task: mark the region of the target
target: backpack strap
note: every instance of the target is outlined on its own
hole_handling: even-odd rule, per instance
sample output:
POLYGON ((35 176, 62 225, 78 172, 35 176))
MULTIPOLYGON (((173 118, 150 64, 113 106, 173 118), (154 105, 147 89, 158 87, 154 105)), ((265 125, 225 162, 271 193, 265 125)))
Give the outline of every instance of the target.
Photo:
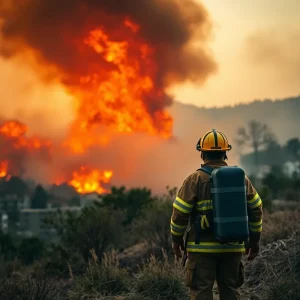
POLYGON ((196 171, 200 171, 199 170, 204 172, 209 175, 211 175, 214 169, 214 168, 211 167, 207 165, 203 166, 196 171))
MULTIPOLYGON (((200 243, 201 233, 201 229, 200 231, 202 219, 204 217, 200 214, 197 214, 195 217, 195 244, 199 244, 200 243)), ((207 165, 206 165, 196 170, 198 171, 202 171, 207 174, 211 176, 212 172, 213 172, 214 168, 207 165)), ((200 192, 199 190, 199 194, 200 196, 200 192)), ((200 189, 200 186, 199 187, 200 189)))

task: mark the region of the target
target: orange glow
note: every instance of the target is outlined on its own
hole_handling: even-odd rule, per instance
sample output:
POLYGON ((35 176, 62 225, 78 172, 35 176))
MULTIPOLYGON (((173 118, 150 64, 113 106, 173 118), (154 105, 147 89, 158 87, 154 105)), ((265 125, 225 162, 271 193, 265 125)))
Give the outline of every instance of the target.
MULTIPOLYGON (((45 148, 51 153, 55 151, 62 155, 73 158, 87 153, 90 148, 97 147, 100 151, 110 144, 113 136, 121 133, 125 134, 142 133, 167 138, 171 137, 173 122, 171 116, 161 107, 166 100, 162 84, 157 82, 159 77, 155 45, 151 45, 139 34, 141 27, 125 16, 117 31, 104 27, 89 28, 76 40, 68 39, 67 33, 65 37, 74 47, 74 53, 80 53, 82 60, 78 60, 74 71, 69 74, 60 69, 56 69, 65 80, 64 84, 67 91, 73 96, 76 115, 67 135, 62 144, 53 147, 51 141, 34 136, 29 137, 27 126, 16 121, 8 121, 0 126, 0 135, 8 140, 13 150, 27 151, 28 153, 45 148)), ((99 170, 78 161, 80 168, 74 167, 64 170, 52 180, 57 183, 66 182, 82 194, 92 192, 107 193, 109 184, 113 174, 113 170, 99 170)), ((4 160, 0 163, 0 175, 10 174, 15 172, 16 167, 12 160, 4 160)))
POLYGON ((73 179, 69 181, 69 184, 75 188, 78 192, 83 194, 87 193, 96 192, 100 194, 108 192, 105 188, 100 185, 104 183, 109 183, 113 173, 112 171, 104 171, 102 172, 95 169, 91 169, 87 167, 83 166, 77 171, 74 171, 72 175, 73 179))
POLYGON ((0 176, 1 178, 6 176, 7 175, 8 165, 8 161, 4 161, 0 162, 0 176))
POLYGON ((152 135, 158 135, 164 138, 169 138, 172 134, 173 120, 168 113, 160 110, 150 114, 149 109, 146 104, 156 97, 160 97, 163 93, 155 87, 154 79, 156 75, 157 66, 154 57, 156 50, 135 34, 139 31, 139 26, 126 18, 122 29, 124 40, 114 39, 105 30, 98 28, 91 30, 88 35, 83 41, 87 55, 91 55, 91 50, 99 57, 99 66, 91 64, 89 73, 78 79, 79 85, 72 89, 71 93, 77 98, 77 118, 64 145, 76 153, 83 153, 90 147, 96 145, 107 145, 111 139, 109 135, 94 136, 86 138, 92 128, 102 126, 109 127, 116 132, 145 132, 152 135))

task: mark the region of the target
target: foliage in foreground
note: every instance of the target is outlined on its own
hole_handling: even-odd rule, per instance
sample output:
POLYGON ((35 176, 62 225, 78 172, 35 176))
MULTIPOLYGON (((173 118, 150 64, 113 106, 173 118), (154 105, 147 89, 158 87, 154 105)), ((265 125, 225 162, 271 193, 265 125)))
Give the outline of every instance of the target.
POLYGON ((14 273, 10 279, 3 280, 0 284, 0 300, 59 300, 63 293, 58 287, 55 281, 52 279, 47 278, 44 274, 39 273, 35 273, 27 275, 23 275, 19 273, 14 273))
POLYGON ((85 275, 75 279, 72 289, 69 292, 69 300, 88 299, 99 299, 146 300, 154 299, 161 300, 165 300, 169 299, 180 300, 189 299, 187 291, 182 279, 183 271, 178 262, 171 262, 165 254, 163 260, 159 260, 153 256, 149 261, 141 266, 139 274, 130 274, 125 270, 119 267, 116 254, 114 252, 105 256, 100 264, 94 252, 85 275))
POLYGON ((99 260, 94 251, 92 251, 92 257, 89 262, 87 270, 85 274, 75 279, 74 284, 72 288, 69 293, 69 300, 86 299, 91 299, 91 297, 102 296, 120 295, 120 294, 129 292, 130 283, 129 280, 129 276, 126 270, 119 268, 118 259, 115 253, 113 252, 109 255, 105 255, 100 264, 99 260))
POLYGON ((183 275, 183 270, 177 260, 172 262, 169 261, 165 254, 162 261, 157 260, 156 258, 152 256, 149 261, 149 263, 144 265, 137 279, 135 287, 136 293, 140 295, 149 299, 154 299, 169 300, 167 299, 180 300, 189 299, 187 288, 184 286, 183 275))

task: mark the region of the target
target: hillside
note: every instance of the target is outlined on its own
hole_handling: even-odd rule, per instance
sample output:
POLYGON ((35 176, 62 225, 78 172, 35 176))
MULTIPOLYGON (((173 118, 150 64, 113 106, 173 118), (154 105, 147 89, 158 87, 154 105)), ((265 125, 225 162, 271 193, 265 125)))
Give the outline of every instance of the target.
POLYGON ((199 136, 211 128, 215 128, 221 130, 231 138, 233 137, 237 128, 243 125, 252 119, 255 119, 268 124, 277 136, 280 143, 285 142, 289 137, 300 136, 300 96, 296 97, 277 100, 267 100, 261 101, 257 100, 248 104, 242 104, 231 107, 231 106, 220 108, 201 108, 191 105, 187 105, 175 102, 169 111, 175 118, 174 134, 179 137, 188 134, 186 131, 198 133, 199 136))
POLYGON ((300 137, 300 96, 298 97, 289 98, 278 100, 271 100, 257 101, 247 104, 242 104, 231 107, 215 108, 201 108, 191 105, 187 105, 176 102, 170 107, 169 111, 174 118, 174 135, 181 145, 180 152, 176 151, 179 161, 182 159, 186 161, 182 167, 183 172, 194 169, 195 163, 198 164, 199 160, 195 148, 197 140, 207 131, 214 128, 224 132, 227 136, 234 149, 229 154, 230 163, 239 163, 239 157, 240 153, 234 142, 235 135, 238 128, 243 126, 253 118, 263 123, 267 123, 276 135, 279 143, 283 143, 292 137, 300 137))

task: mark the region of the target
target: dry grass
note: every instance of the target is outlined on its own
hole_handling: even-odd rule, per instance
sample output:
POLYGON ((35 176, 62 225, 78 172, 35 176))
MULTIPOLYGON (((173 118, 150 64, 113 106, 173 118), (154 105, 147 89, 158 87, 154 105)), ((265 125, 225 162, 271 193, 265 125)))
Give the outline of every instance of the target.
POLYGON ((188 291, 184 284, 183 276, 184 274, 184 270, 181 266, 179 261, 171 262, 164 253, 162 261, 152 256, 148 262, 148 263, 143 266, 140 273, 138 274, 135 286, 136 295, 137 294, 141 295, 143 298, 148 299, 166 300, 170 299, 177 300, 182 300, 189 299, 188 295, 188 291))
POLYGON ((246 282, 244 288, 245 295, 251 295, 253 299, 260 299, 273 300, 278 299, 282 300, 295 299, 300 299, 292 297, 288 298, 288 295, 298 294, 300 287, 299 283, 300 273, 300 230, 293 234, 290 238, 274 242, 263 247, 258 257, 252 262, 247 262, 245 270, 246 272, 246 282), (284 290, 286 291, 284 296, 278 296, 284 294, 284 290), (289 287, 287 293, 287 287, 289 287))
POLYGON ((261 238, 261 244, 264 245, 271 243, 277 240, 284 239, 290 236, 296 229, 300 227, 300 209, 295 210, 286 210, 278 211, 271 213, 265 210, 263 218, 263 230, 261 238))
MULTIPOLYGON (((180 300, 189 299, 188 292, 183 281, 184 271, 179 261, 175 261, 164 253, 161 259, 153 256, 144 263, 140 260, 134 262, 140 264, 136 269, 135 274, 130 274, 129 271, 119 266, 119 258, 114 251, 106 255, 100 262, 92 250, 92 257, 83 275, 73 274, 70 266, 68 293, 64 293, 66 289, 41 276, 27 276, 29 269, 22 276, 19 272, 23 272, 18 264, 5 265, 2 276, 8 278, 1 283, 0 294, 0 300, 95 300, 180 300)), ((258 257, 252 262, 245 262, 246 281, 242 291, 246 299, 257 300, 300 300, 300 232, 296 233, 296 229, 300 227, 300 210, 290 211, 283 210, 270 213, 264 211, 264 220, 261 251, 258 257)), ((143 252, 144 245, 140 244, 122 253, 123 258, 136 257, 143 252)))
MULTIPOLYGON (((110 300, 113 296, 121 295, 125 293, 129 292, 130 288, 129 276, 125 269, 119 268, 118 258, 115 252, 110 253, 109 255, 106 255, 105 254, 100 264, 94 251, 91 251, 92 255, 92 258, 89 262, 88 267, 86 273, 82 276, 75 278, 73 287, 69 292, 68 299, 72 300, 95 299, 101 299, 108 296, 110 300)), ((70 270, 70 277, 73 278, 71 268, 70 270)))
POLYGON ((63 294, 59 288, 57 282, 49 278, 42 273, 33 273, 29 275, 23 275, 20 273, 13 273, 11 278, 4 280, 0 283, 0 300, 58 300, 62 299, 61 295, 63 294))
POLYGON ((165 254, 163 259, 159 260, 153 256, 139 268, 139 272, 132 277, 123 269, 118 266, 118 257, 113 253, 104 257, 100 265, 97 258, 93 253, 93 258, 90 262, 86 274, 74 280, 74 284, 68 295, 68 300, 81 300, 85 299, 94 300, 166 300, 170 299, 179 300, 188 299, 188 291, 184 285, 182 276, 184 271, 179 261, 171 262, 165 254))

